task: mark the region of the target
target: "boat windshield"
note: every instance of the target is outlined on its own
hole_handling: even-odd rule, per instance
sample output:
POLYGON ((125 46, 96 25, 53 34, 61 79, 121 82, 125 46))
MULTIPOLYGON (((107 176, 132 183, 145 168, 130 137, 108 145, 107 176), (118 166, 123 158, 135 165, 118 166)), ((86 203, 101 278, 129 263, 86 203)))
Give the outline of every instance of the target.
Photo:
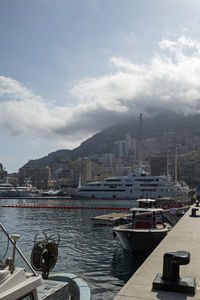
POLYGON ((148 211, 150 212, 135 213, 134 211, 133 216, 133 220, 132 224, 133 228, 139 229, 140 228, 156 228, 158 224, 159 226, 162 225, 163 225, 163 217, 161 211, 148 211))

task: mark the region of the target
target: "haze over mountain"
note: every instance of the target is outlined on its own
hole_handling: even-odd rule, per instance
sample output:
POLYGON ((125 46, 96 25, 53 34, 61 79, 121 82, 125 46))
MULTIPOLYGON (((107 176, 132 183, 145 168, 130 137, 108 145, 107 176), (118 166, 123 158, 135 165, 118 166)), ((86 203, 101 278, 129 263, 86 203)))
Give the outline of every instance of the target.
MULTIPOLYGON (((44 157, 35 160, 31 160, 24 166, 53 166, 54 163, 64 161, 70 159, 75 159, 79 157, 83 157, 97 154, 100 155, 107 152, 113 152, 114 148, 114 142, 118 140, 123 140, 127 132, 133 137, 137 139, 139 130, 139 118, 137 117, 114 125, 103 130, 85 141, 78 147, 72 150, 63 149, 51 153, 44 157)), ((167 111, 156 115, 152 117, 147 117, 143 118, 142 127, 142 138, 144 139, 153 137, 158 138, 163 134, 167 132, 177 132, 177 134, 189 132, 196 136, 200 136, 200 114, 193 114, 185 116, 181 114, 174 113, 167 111)))

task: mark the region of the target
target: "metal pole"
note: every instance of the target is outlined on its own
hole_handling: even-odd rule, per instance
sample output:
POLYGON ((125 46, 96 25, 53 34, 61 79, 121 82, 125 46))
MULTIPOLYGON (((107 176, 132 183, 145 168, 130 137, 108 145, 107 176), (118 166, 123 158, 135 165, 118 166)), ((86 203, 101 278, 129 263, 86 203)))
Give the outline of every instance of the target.
POLYGON ((32 267, 26 258, 18 247, 9 235, 8 233, 1 223, 0 222, 0 226, 3 231, 11 242, 16 249, 17 251, 20 255, 24 261, 33 273, 35 276, 39 276, 38 275, 32 267))
POLYGON ((139 136, 138 143, 139 141, 138 149, 139 147, 138 151, 139 167, 140 170, 139 170, 142 174, 142 160, 141 149, 142 151, 141 142, 141 137, 142 121, 142 114, 140 114, 139 121, 139 136))
POLYGON ((175 153, 175 183, 177 183, 178 177, 178 170, 177 167, 178 169, 177 158, 177 148, 176 146, 175 153))

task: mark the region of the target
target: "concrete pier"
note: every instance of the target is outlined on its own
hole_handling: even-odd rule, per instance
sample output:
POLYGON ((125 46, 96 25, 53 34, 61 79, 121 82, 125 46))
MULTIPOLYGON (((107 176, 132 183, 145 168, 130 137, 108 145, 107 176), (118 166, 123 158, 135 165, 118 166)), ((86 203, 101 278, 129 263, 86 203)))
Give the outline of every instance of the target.
POLYGON ((192 209, 191 207, 164 239, 145 261, 142 266, 138 269, 126 284, 115 297, 114 300, 140 300, 144 299, 147 300, 152 299, 173 300, 200 299, 200 208, 196 213, 197 217, 190 217, 192 209), (188 251, 191 256, 189 264, 180 266, 180 277, 195 277, 196 283, 195 295, 187 294, 183 293, 155 290, 152 289, 152 284, 157 274, 163 272, 163 257, 166 252, 174 252, 177 251, 188 251))

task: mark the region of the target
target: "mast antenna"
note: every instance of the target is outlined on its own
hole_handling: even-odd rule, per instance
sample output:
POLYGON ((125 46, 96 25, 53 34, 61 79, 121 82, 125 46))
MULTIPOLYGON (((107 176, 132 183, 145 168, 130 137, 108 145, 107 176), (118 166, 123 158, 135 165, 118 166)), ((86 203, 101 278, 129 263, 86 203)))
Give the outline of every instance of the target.
POLYGON ((175 183, 177 183, 178 179, 178 173, 177 166, 178 168, 177 161, 177 147, 176 145, 175 152, 175 183))
POLYGON ((139 119, 139 133, 138 146, 138 150, 139 166, 139 171, 142 172, 142 164, 141 149, 141 137, 142 121, 142 114, 141 112, 139 119))

